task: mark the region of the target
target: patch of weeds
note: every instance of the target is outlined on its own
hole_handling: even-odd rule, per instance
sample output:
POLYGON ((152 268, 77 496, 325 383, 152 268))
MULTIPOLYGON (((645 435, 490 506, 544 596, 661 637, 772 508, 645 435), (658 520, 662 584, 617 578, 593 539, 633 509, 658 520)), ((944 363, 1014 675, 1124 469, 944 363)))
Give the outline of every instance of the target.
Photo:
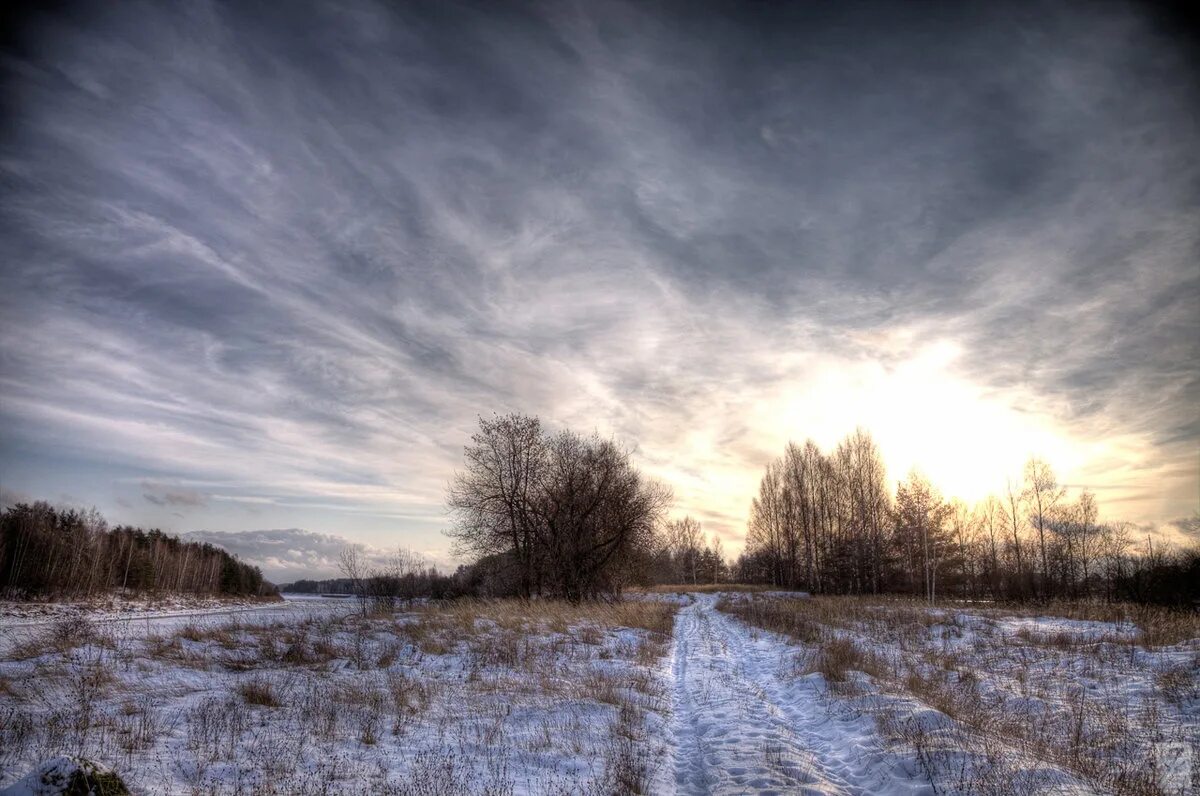
POLYGON ((238 686, 238 691, 246 704, 268 707, 278 707, 280 703, 273 683, 265 677, 254 677, 243 682, 238 686))

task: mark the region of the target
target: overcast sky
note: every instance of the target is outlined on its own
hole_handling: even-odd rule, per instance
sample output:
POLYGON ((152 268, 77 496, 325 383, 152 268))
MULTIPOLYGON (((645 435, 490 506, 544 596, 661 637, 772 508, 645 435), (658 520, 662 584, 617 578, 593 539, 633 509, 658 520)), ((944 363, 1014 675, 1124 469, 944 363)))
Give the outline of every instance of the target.
POLYGON ((445 3, 124 3, 64 7, 13 26, 0 67, 0 484, 6 499, 29 496, 97 506, 111 519, 190 533, 293 529, 236 537, 245 555, 277 558, 267 575, 321 569, 334 535, 381 547, 401 544, 445 559, 443 492, 478 415, 517 410, 550 424, 614 435, 635 447, 642 467, 674 486, 677 513, 692 513, 736 551, 761 469, 792 438, 830 445, 861 423, 881 442, 893 481, 917 465, 948 493, 972 500, 1002 488, 1030 453, 1048 457, 1066 483, 1096 490, 1104 516, 1163 526, 1195 514, 1200 503, 1200 87, 1195 52, 1170 21, 1123 4, 859 4, 445 3))

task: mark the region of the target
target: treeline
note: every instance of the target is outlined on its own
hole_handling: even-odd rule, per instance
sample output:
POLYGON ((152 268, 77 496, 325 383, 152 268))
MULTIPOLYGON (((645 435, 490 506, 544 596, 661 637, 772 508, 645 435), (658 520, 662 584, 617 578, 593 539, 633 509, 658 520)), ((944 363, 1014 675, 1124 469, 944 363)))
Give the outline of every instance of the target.
POLYGON ((260 569, 242 562, 221 548, 206 543, 186 542, 155 529, 149 530, 127 526, 110 527, 97 511, 60 510, 44 502, 14 505, 0 513, 0 593, 9 598, 25 599, 43 597, 86 598, 117 589, 138 593, 176 593, 249 596, 274 594, 274 587, 264 581, 260 569))
POLYGON ((464 585, 464 577, 443 575, 434 567, 428 566, 420 554, 401 548, 380 560, 368 562, 361 546, 351 545, 340 553, 339 568, 345 577, 335 582, 348 588, 345 593, 355 595, 364 614, 370 611, 391 610, 401 603, 406 603, 417 598, 445 599, 467 595, 471 593, 464 585))
POLYGON ((610 595, 635 579, 659 553, 661 525, 672 496, 666 487, 645 477, 632 465, 630 452, 612 440, 565 431, 545 432, 537 418, 515 414, 480 420, 479 430, 465 449, 465 468, 455 476, 446 498, 455 523, 449 532, 458 554, 471 557, 476 563, 467 574, 480 582, 474 588, 526 597, 548 595, 576 601, 610 595))
POLYGON ((1128 523, 1099 522, 1096 496, 1085 490, 1072 497, 1044 461, 1034 458, 1026 464, 1021 483, 1009 483, 1001 496, 991 496, 973 506, 943 497, 934 485, 914 471, 891 492, 880 452, 869 434, 859 429, 826 454, 811 439, 802 445, 789 442, 782 457, 768 465, 751 508, 746 547, 734 570, 738 579, 821 593, 909 593, 929 598, 945 595, 967 598, 1013 599, 1090 598, 1195 605, 1200 598, 1200 553, 1196 548, 1167 550, 1135 537, 1135 527, 1128 523))
POLYGON ((698 585, 727 582, 731 575, 719 537, 715 537, 710 541, 706 540, 699 522, 688 516, 665 524, 656 556, 652 560, 647 572, 643 573, 651 583, 662 584, 698 585))
POLYGON ((386 610, 398 604, 419 598, 448 599, 465 596, 485 596, 482 590, 472 588, 473 577, 472 567, 462 566, 453 574, 444 574, 435 567, 424 568, 419 571, 396 575, 372 569, 359 578, 343 577, 317 580, 303 579, 279 586, 280 593, 343 597, 350 596, 359 598, 367 610, 386 610))
POLYGON ((279 585, 279 592, 284 593, 319 595, 331 595, 340 596, 353 594, 354 583, 348 578, 334 578, 318 580, 301 579, 291 583, 279 585))

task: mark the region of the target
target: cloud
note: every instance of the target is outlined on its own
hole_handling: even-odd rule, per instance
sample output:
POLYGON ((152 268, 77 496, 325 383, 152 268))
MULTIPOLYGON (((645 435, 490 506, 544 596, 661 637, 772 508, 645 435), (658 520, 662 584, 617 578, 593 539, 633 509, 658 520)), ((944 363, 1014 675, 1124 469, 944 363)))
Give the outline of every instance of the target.
POLYGON ((276 6, 125 4, 42 22, 29 46, 1 67, 15 103, 0 132, 5 201, 0 216, 0 415, 5 431, 1 465, 15 467, 22 449, 52 452, 62 477, 99 478, 115 467, 164 486, 143 490, 147 503, 238 527, 222 510, 254 504, 267 522, 310 524, 307 514, 335 511, 351 536, 368 522, 390 522, 411 546, 439 546, 443 490, 478 414, 514 410, 636 442, 644 466, 674 484, 679 503, 727 540, 739 538, 760 468, 790 437, 842 435, 861 422, 905 448, 937 450, 948 474, 962 457, 1006 462, 927 411, 904 432, 887 402, 901 388, 916 406, 958 394, 983 406, 970 422, 1020 431, 1010 438, 1062 448, 1071 480, 1152 497, 1120 504, 1140 521, 1162 521, 1194 509, 1200 385, 1199 164, 1200 141, 1185 49, 1131 7, 1068 4, 1035 18, 1006 3, 914 15, 884 8, 746 7, 734 15, 701 6, 685 16, 645 4, 464 8, 311 3, 276 6))
MULTIPOLYGON (((222 547, 245 561, 260 567, 268 579, 276 583, 284 583, 302 579, 316 579, 340 577, 339 558, 342 551, 353 543, 340 536, 292 528, 233 532, 197 531, 185 535, 190 540, 208 542, 222 547)), ((384 565, 391 551, 375 546, 359 544, 368 568, 384 565)), ((436 553, 420 553, 426 561, 443 569, 453 569, 453 564, 436 553)))
POLYGON ((1177 519, 1170 523, 1174 528, 1188 540, 1193 543, 1200 542, 1200 513, 1190 517, 1177 519))
POLYGON ((6 487, 0 487, 0 508, 7 508, 22 503, 32 503, 35 499, 22 491, 10 489, 6 487))
POLYGON ((162 507, 185 507, 192 508, 206 505, 205 496, 193 490, 181 488, 175 488, 149 482, 143 482, 143 492, 142 497, 151 504, 162 507))
POLYGON ((244 560, 260 567, 268 579, 278 583, 287 582, 302 578, 337 577, 339 553, 350 543, 340 537, 296 529, 279 529, 235 532, 220 532, 198 531, 187 534, 187 539, 207 542, 220 546, 244 560))

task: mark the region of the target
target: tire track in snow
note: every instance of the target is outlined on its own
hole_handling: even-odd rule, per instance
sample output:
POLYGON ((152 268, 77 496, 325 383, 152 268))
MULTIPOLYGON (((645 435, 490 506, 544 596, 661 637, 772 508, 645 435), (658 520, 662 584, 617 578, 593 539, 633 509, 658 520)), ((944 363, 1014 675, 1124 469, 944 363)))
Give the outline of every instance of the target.
POLYGON ((717 594, 694 594, 695 602, 677 613, 672 668, 674 683, 675 782, 677 794, 859 794, 928 792, 928 784, 900 766, 895 757, 887 753, 869 718, 830 718, 819 687, 811 678, 781 680, 776 673, 793 648, 768 636, 756 641, 747 625, 716 610, 717 594))
POLYGON ((841 794, 854 792, 821 766, 759 679, 761 674, 745 654, 751 640, 744 629, 736 627, 733 620, 715 610, 716 595, 695 595, 697 601, 679 612, 675 627, 676 641, 673 669, 675 683, 676 785, 678 794, 802 793, 807 794, 841 794))

